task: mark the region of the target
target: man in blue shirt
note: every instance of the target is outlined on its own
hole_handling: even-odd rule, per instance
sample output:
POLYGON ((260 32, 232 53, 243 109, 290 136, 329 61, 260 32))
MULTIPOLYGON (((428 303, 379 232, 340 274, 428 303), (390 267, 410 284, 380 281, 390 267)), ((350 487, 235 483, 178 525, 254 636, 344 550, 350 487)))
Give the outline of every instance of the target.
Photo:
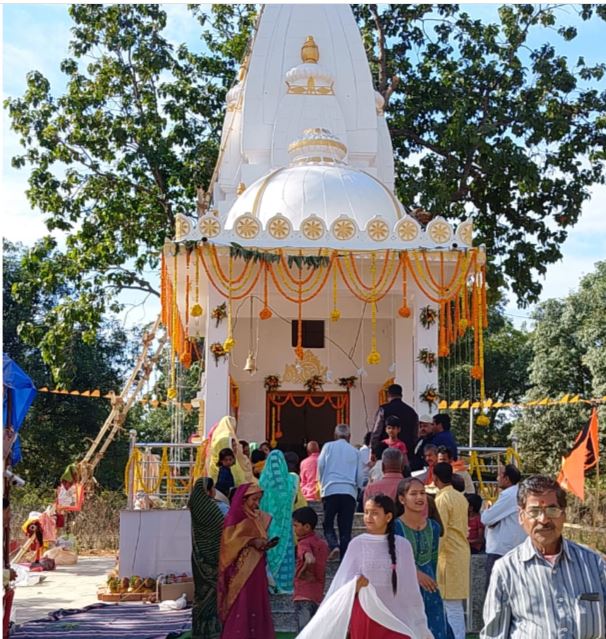
POLYGON ((429 443, 437 447, 443 446, 447 447, 450 451, 454 460, 458 460, 458 450, 457 443, 451 431, 451 425, 450 416, 445 413, 440 413, 433 416, 432 433, 429 443))
POLYGON ((328 558, 336 558, 338 551, 342 559, 351 539, 352 528, 358 490, 363 488, 364 478, 364 461, 356 448, 349 443, 350 437, 350 427, 344 424, 340 424, 335 427, 335 441, 326 443, 323 447, 318 460, 318 475, 320 482, 321 494, 324 510, 324 520, 323 525, 324 535, 331 551, 328 558), (334 527, 334 521, 336 517, 339 533, 338 542, 334 527))

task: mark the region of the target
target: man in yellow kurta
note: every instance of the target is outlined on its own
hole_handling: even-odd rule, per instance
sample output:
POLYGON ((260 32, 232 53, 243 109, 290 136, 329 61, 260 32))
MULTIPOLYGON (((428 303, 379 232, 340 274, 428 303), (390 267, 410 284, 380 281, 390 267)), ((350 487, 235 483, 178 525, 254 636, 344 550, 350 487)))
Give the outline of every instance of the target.
POLYGON ((438 586, 443 599, 448 621, 453 631, 455 639, 465 639, 465 619, 462 601, 468 597, 470 576, 470 548, 467 540, 468 522, 468 503, 463 494, 455 490, 452 485, 452 467, 447 463, 442 462, 435 465, 433 469, 434 482, 439 491, 434 500, 444 527, 444 534, 440 540, 437 569, 438 586))

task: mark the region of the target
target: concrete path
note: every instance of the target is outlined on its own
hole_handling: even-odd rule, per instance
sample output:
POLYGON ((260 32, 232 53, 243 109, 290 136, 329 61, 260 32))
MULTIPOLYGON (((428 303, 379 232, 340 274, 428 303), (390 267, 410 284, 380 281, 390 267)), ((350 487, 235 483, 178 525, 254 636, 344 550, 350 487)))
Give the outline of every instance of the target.
POLYGON ((61 608, 81 608, 87 605, 97 602, 97 587, 106 583, 106 574, 115 564, 115 559, 111 557, 79 557, 78 563, 72 566, 61 566, 52 571, 40 573, 47 577, 42 583, 32 586, 25 586, 16 588, 14 603, 15 615, 14 620, 18 625, 34 619, 44 618, 49 613, 61 608))

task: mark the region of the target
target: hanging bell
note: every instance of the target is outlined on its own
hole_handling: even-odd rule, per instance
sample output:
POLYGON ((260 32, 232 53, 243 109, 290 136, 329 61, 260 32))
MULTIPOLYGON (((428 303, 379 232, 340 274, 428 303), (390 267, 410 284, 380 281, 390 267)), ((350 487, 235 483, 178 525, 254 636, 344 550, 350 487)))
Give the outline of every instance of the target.
POLYGON ((244 368, 243 370, 248 372, 251 374, 255 373, 257 369, 256 365, 255 358, 252 352, 249 351, 244 368))

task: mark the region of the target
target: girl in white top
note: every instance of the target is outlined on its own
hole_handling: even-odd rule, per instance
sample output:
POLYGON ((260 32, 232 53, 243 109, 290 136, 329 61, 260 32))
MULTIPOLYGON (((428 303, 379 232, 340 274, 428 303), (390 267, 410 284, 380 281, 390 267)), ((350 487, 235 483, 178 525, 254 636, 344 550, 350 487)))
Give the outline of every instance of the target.
POLYGON ((432 639, 434 635, 429 631, 416 576, 417 572, 411 547, 408 541, 394 534, 395 505, 390 497, 379 494, 366 501, 364 509, 364 522, 368 532, 354 538, 350 544, 323 603, 314 617, 299 636, 299 639, 345 639, 348 631, 351 639, 432 639))

